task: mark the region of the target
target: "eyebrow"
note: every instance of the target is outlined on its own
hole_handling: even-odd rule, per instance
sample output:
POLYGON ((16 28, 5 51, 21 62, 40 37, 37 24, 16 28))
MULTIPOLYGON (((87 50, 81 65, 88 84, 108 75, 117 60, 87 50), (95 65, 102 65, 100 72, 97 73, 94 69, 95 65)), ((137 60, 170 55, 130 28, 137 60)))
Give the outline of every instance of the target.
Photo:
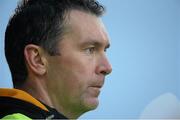
MULTIPOLYGON (((98 41, 99 40, 89 40, 85 42, 82 42, 81 44, 82 46, 91 45, 102 47, 103 47, 103 43, 98 41)), ((105 44, 105 49, 109 48, 110 47, 110 43, 108 42, 106 46, 105 44)))

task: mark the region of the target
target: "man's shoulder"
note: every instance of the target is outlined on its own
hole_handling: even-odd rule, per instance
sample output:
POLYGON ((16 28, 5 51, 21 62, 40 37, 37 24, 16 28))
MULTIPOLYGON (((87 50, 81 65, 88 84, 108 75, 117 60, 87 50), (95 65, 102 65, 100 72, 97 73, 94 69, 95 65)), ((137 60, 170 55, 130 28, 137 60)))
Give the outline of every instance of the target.
POLYGON ((44 105, 34 98, 27 93, 24 92, 20 90, 14 89, 8 89, 0 88, 0 114, 0 118, 2 118, 6 116, 15 117, 19 116, 20 115, 15 113, 19 113, 23 115, 27 116, 31 118, 46 118, 49 114, 48 108, 47 110, 42 109, 47 107, 44 106, 44 105), (42 106, 44 107, 41 107, 42 106))
POLYGON ((9 119, 13 119, 13 117, 21 117, 19 118, 26 116, 24 117, 28 117, 31 119, 43 119, 47 118, 62 119, 67 119, 67 118, 54 109, 37 100, 31 96, 30 96, 22 91, 17 90, 13 89, 4 89, 0 88, 0 119, 9 119))

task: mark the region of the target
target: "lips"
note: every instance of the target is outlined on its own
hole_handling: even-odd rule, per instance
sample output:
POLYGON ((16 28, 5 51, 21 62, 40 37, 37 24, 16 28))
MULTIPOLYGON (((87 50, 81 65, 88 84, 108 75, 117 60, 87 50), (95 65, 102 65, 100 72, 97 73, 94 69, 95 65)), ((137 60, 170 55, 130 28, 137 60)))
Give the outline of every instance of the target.
POLYGON ((100 88, 98 89, 102 88, 102 85, 93 85, 95 86, 91 86, 91 87, 100 88))
POLYGON ((97 80, 96 83, 92 84, 91 87, 99 88, 99 89, 103 87, 104 81, 105 80, 97 80))
POLYGON ((89 88, 90 91, 89 91, 91 95, 91 96, 98 97, 100 93, 101 89, 102 88, 104 83, 104 79, 100 79, 92 81, 91 80, 91 85, 89 86, 90 90, 89 88))
POLYGON ((92 80, 91 79, 91 83, 89 87, 92 87, 99 90, 103 87, 105 78, 103 75, 102 77, 98 77, 98 79, 92 80))
POLYGON ((90 96, 97 97, 98 97, 100 93, 100 88, 96 86, 93 86, 89 87, 89 93, 92 95, 90 96))

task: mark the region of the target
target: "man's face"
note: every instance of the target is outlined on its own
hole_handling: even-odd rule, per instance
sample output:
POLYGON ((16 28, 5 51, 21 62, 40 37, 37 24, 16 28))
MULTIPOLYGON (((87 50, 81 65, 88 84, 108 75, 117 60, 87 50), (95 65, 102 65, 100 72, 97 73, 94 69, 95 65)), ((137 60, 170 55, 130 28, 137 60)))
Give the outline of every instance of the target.
POLYGON ((100 93, 100 90, 104 83, 105 75, 111 72, 111 66, 108 61, 106 57, 105 51, 109 44, 108 38, 106 32, 102 23, 97 17, 88 13, 83 12, 76 10, 71 10, 68 20, 68 27, 69 31, 64 37, 62 41, 60 41, 58 45, 60 54, 59 56, 48 56, 48 68, 47 72, 48 84, 48 90, 54 105, 57 105, 53 107, 57 107, 59 111, 69 112, 70 115, 72 111, 83 114, 82 113, 96 108, 98 104, 98 97, 100 93))

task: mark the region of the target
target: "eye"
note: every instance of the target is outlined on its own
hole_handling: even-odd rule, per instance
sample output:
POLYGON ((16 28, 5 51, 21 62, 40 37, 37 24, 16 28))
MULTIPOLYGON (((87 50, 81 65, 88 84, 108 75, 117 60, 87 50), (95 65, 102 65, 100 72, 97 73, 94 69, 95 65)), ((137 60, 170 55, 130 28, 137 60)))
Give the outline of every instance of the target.
POLYGON ((95 51, 95 47, 90 47, 85 49, 86 54, 93 54, 95 51))

